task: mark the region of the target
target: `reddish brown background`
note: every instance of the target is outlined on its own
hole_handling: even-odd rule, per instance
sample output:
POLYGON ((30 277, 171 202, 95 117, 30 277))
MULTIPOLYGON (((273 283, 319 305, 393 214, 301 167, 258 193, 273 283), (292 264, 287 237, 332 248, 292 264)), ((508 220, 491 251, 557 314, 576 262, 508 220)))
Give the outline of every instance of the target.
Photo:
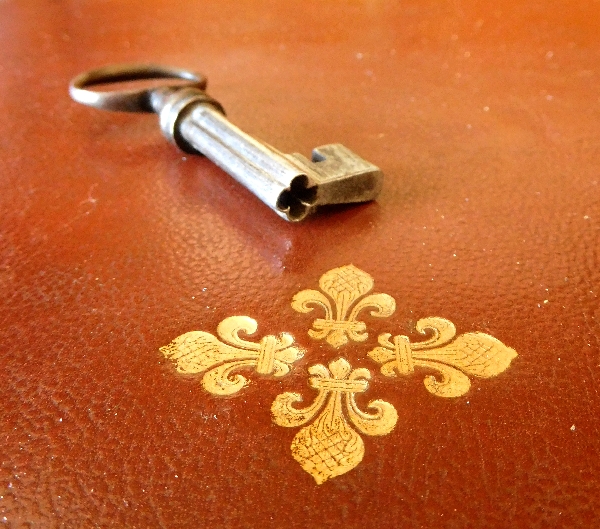
POLYGON ((0 2, 0 356, 2 371, 0 425, 0 522, 9 527, 340 527, 349 528, 596 527, 600 525, 599 359, 600 95, 600 3, 591 1, 474 2, 288 2, 47 2, 0 2), (155 117, 102 112, 76 105, 67 95, 68 80, 80 71, 110 62, 152 61, 199 69, 208 75, 210 93, 222 102, 234 123, 284 151, 308 154, 313 146, 339 141, 383 168, 387 181, 377 203, 331 210, 301 225, 287 225, 206 159, 181 154, 161 137, 155 117), (379 397, 392 402, 400 413, 397 429, 385 438, 365 437, 366 457, 356 469, 319 487, 290 456, 289 445, 297 430, 272 425, 268 407, 277 393, 301 389, 306 401, 315 395, 306 385, 306 366, 344 355, 356 366, 378 369, 365 355, 378 332, 412 333, 416 319, 432 315, 449 318, 461 332, 478 330, 492 334, 520 353, 508 371, 493 380, 475 380, 467 397, 445 400, 428 394, 422 384, 423 372, 394 381, 377 375, 360 403, 379 397), (290 378, 253 383, 240 397, 222 400, 203 393, 197 378, 179 376, 157 349, 179 334, 196 328, 213 332, 224 316, 244 313, 259 320, 259 335, 290 330, 310 351, 290 378), (391 320, 370 320, 370 341, 336 351, 310 341, 305 332, 313 318, 292 312, 289 300, 298 289, 315 287, 323 271, 352 262, 375 277, 376 290, 394 295, 399 308, 391 320))

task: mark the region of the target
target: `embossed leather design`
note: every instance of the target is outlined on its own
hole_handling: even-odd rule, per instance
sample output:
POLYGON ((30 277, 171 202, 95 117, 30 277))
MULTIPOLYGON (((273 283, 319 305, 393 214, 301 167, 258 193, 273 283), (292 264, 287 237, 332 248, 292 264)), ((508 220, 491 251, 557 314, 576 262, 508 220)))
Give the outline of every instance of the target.
POLYGON ((0 522, 7 527, 493 528, 599 527, 600 523, 599 396, 600 183, 599 4, 591 2, 329 2, 275 3, 244 0, 220 2, 7 2, 0 3, 0 362, 0 522), (69 80, 78 73, 107 63, 150 61, 197 69, 209 76, 209 93, 223 104, 234 124, 285 152, 308 154, 314 146, 340 142, 382 169, 387 179, 375 203, 331 208, 299 225, 287 224, 204 157, 183 154, 162 137, 155 116, 101 112, 73 103, 66 92, 69 80), (298 392, 307 406, 316 397, 306 369, 341 358, 372 373, 368 391, 355 396, 362 411, 372 399, 384 399, 398 411, 396 429, 384 436, 363 436, 364 458, 355 469, 318 485, 289 452, 298 430, 273 423, 272 401, 283 392, 298 392), (453 322, 459 334, 487 333, 519 353, 505 372, 486 380, 474 378, 465 396, 441 398, 424 389, 425 368, 412 377, 386 377, 368 353, 378 346, 379 334, 404 335, 417 342, 416 321, 433 316, 453 322), (181 373, 159 349, 187 331, 215 332, 222 319, 243 315, 258 321, 259 337, 289 332, 306 352, 286 377, 268 378, 253 375, 243 393, 226 398, 204 392, 199 375, 181 373), (308 335, 316 315, 298 313, 290 306, 296 292, 317 288, 322 273, 351 263, 373 276, 376 291, 394 296, 397 308, 390 318, 360 317, 368 326, 369 339, 337 349, 308 335))

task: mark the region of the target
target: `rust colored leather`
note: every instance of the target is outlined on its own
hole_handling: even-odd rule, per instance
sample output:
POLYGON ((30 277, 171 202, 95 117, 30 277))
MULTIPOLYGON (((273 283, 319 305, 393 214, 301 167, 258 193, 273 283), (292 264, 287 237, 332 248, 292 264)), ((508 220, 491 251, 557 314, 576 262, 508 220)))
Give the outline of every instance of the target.
MULTIPOLYGON (((8 527, 491 528, 600 527, 599 352, 600 119, 598 3, 525 1, 489 2, 217 2, 16 2, 0 2, 0 283, 1 301, 0 521, 8 527), (376 291, 393 294, 399 307, 387 322, 369 319, 373 336, 389 328, 412 336, 417 319, 433 315, 450 319, 460 332, 481 331, 495 336, 520 354, 503 375, 474 383, 467 397, 442 400, 424 391, 421 377, 391 381, 375 375, 363 401, 383 397, 398 409, 398 426, 389 436, 364 438, 366 455, 359 467, 320 486, 291 458, 289 447, 295 431, 272 424, 269 409, 276 394, 300 389, 307 403, 315 394, 306 385, 306 367, 342 355, 305 334, 312 319, 289 308, 294 293, 315 286, 325 270, 351 263, 373 275, 376 291), (376 203, 329 209, 299 226, 285 223, 205 158, 183 154, 162 138, 155 116, 118 114, 89 109, 70 101, 66 85, 75 74, 106 63, 151 61, 201 70, 209 77, 209 93, 221 102, 234 123, 285 152, 309 153, 312 147, 338 141, 382 168, 387 178, 376 203), (289 331, 309 350, 289 377, 252 383, 241 396, 224 399, 203 393, 197 377, 179 375, 158 348, 191 329, 214 332, 220 320, 237 313, 259 321, 259 335, 289 331)), ((356 364, 378 370, 366 359, 367 344, 356 344, 342 352, 356 364)))

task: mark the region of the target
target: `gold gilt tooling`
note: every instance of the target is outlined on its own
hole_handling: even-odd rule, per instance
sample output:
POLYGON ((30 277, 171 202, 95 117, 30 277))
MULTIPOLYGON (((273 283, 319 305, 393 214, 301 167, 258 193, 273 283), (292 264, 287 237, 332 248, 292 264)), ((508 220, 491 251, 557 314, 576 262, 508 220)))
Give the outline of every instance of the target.
POLYGON ((371 358, 382 365, 381 372, 388 377, 412 374, 415 366, 431 369, 439 372, 440 380, 431 375, 425 378, 424 383, 428 391, 435 395, 443 397, 458 397, 464 395, 470 388, 471 383, 467 375, 483 378, 489 378, 497 375, 507 369, 511 362, 517 355, 515 351, 490 335, 478 332, 462 334, 456 337, 456 329, 452 322, 442 318, 431 317, 419 320, 415 328, 422 334, 433 330, 433 337, 421 342, 411 343, 407 336, 399 335, 390 340, 391 334, 386 333, 379 336, 380 346, 367 353, 371 358))
POLYGON ((299 292, 293 297, 292 308, 300 313, 307 313, 313 310, 316 305, 325 311, 325 318, 319 318, 314 320, 312 329, 307 332, 314 339, 325 339, 331 345, 338 348, 348 343, 348 339, 359 342, 364 342, 368 337, 365 322, 357 320, 359 314, 363 309, 372 308, 370 315, 382 318, 391 316, 396 308, 395 301, 389 294, 374 294, 366 295, 373 289, 374 281, 370 275, 350 264, 330 271, 321 276, 319 283, 321 289, 329 298, 319 291, 310 289, 299 292))
POLYGON ((310 425, 300 430, 295 436, 291 446, 292 455, 309 474, 320 484, 331 478, 348 472, 360 463, 364 454, 364 445, 362 439, 349 423, 353 424, 360 432, 370 435, 384 435, 390 433, 396 425, 398 416, 394 406, 382 400, 375 400, 368 403, 368 408, 375 411, 371 414, 364 412, 357 407, 354 394, 366 392, 371 375, 368 369, 362 368, 352 370, 350 364, 344 358, 329 363, 329 369, 320 363, 310 367, 308 371, 312 375, 308 384, 319 392, 313 403, 305 408, 296 408, 292 405, 302 401, 302 397, 296 393, 283 393, 276 398, 271 409, 274 422, 280 426, 297 427, 312 421, 310 425))
MULTIPOLYGON (((351 471, 362 461, 365 449, 361 435, 382 436, 390 433, 397 423, 398 413, 391 403, 379 399, 371 401, 363 411, 356 403, 356 394, 367 392, 372 373, 364 367, 353 368, 346 358, 337 358, 326 365, 318 364, 308 367, 308 386, 318 392, 314 401, 306 407, 301 407, 302 398, 299 393, 285 392, 276 397, 270 408, 274 424, 290 428, 302 427, 295 435, 291 444, 292 456, 318 484, 351 471)), ((428 392, 441 397, 461 397, 469 391, 472 377, 484 379, 496 376, 505 371, 518 355, 514 350, 488 334, 474 332, 457 335, 454 323, 439 317, 427 317, 416 322, 416 330, 425 336, 425 340, 413 342, 405 335, 381 334, 378 338, 379 346, 366 345, 353 353, 360 357, 365 353, 381 366, 380 371, 386 378, 412 375, 417 367, 436 373, 425 376, 424 383, 428 392)), ((307 351, 295 344, 291 334, 268 335, 257 341, 249 341, 239 335, 252 336, 257 330, 257 321, 247 316, 233 316, 222 320, 217 329, 218 337, 203 331, 193 331, 182 335, 160 349, 165 356, 174 361, 179 373, 202 374, 202 386, 209 393, 226 396, 236 394, 250 382, 240 372, 255 371, 258 375, 280 377, 287 375, 307 351)), ((351 264, 328 271, 320 278, 319 285, 322 291, 304 290, 294 296, 292 306, 297 312, 308 313, 318 306, 324 310, 325 318, 314 320, 309 334, 312 338, 325 340, 334 347, 338 348, 350 342, 365 342, 368 338, 366 323, 357 319, 362 309, 371 308, 371 316, 388 317, 395 311, 395 300, 387 294, 369 294, 375 284, 370 275, 351 264)))
POLYGON ((230 395, 238 392, 249 383, 245 377, 235 371, 245 368, 254 368, 258 374, 280 377, 289 373, 291 365, 302 357, 304 353, 302 349, 292 346, 294 339, 289 333, 281 333, 279 337, 269 335, 262 338, 258 343, 245 340, 239 336, 240 331, 250 336, 257 331, 257 321, 247 316, 233 316, 222 320, 217 329, 217 333, 224 343, 210 333, 199 331, 188 332, 178 337, 168 345, 159 349, 168 358, 177 362, 177 371, 184 373, 205 373, 202 382, 204 389, 211 393, 219 395, 230 395))

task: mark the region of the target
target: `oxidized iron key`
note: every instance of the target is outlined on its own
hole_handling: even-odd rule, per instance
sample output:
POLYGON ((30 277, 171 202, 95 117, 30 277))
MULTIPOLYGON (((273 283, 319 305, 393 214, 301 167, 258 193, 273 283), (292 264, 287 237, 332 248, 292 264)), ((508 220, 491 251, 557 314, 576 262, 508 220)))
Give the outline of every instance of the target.
POLYGON ((299 222, 321 205, 370 201, 376 197, 382 188, 383 175, 379 168, 361 158, 341 144, 326 145, 313 149, 311 161, 300 154, 284 154, 267 144, 248 135, 227 120, 222 106, 205 92, 206 82, 204 76, 183 70, 153 65, 120 65, 106 67, 80 74, 70 83, 70 95, 78 102, 101 109, 136 112, 157 112, 164 135, 184 151, 203 154, 232 176, 284 219, 299 222), (85 88, 94 85, 144 79, 159 79, 164 78, 185 79, 188 83, 141 90, 93 91, 85 88))

